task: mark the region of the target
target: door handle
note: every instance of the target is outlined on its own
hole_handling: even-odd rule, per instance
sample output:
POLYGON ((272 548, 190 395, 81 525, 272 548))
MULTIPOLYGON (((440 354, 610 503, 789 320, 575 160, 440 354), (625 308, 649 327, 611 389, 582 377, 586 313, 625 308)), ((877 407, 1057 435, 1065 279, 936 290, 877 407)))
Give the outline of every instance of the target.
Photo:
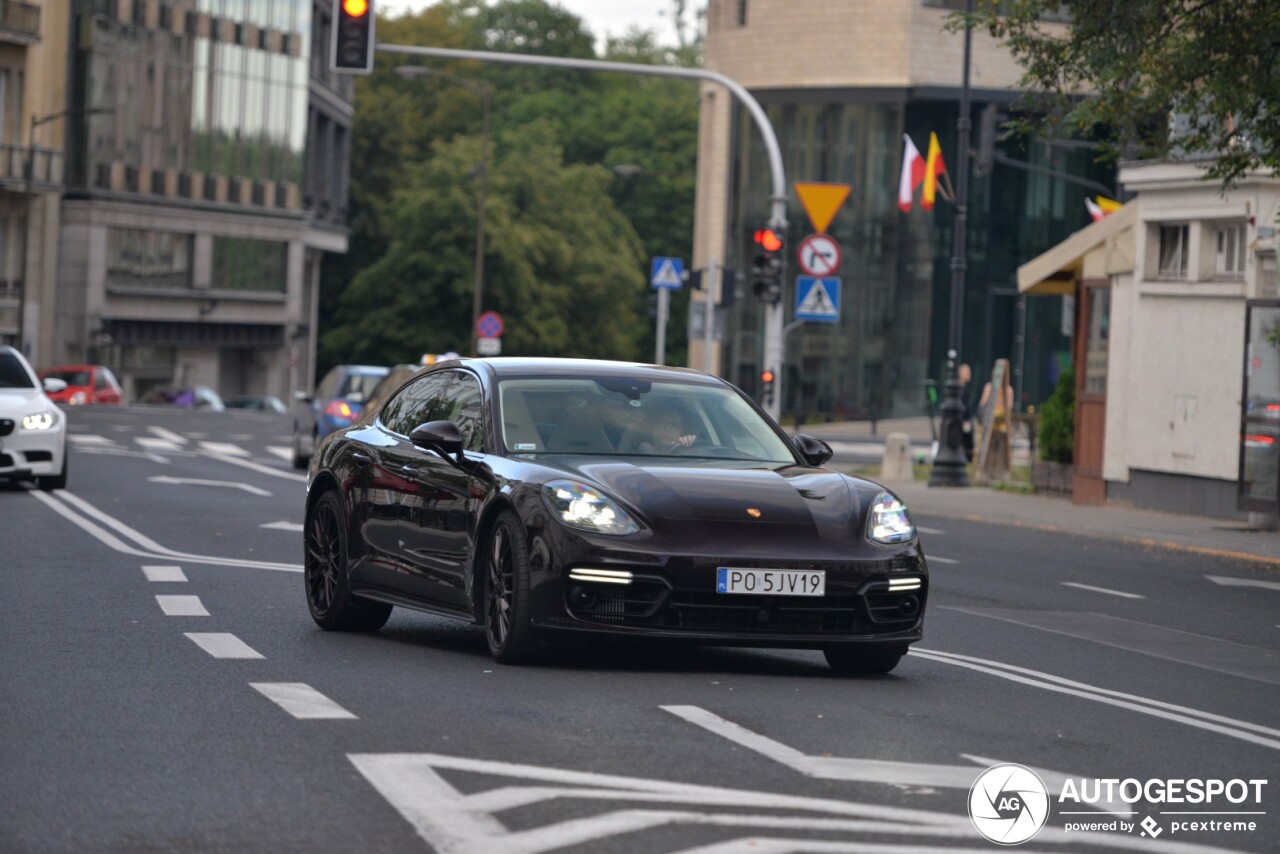
POLYGON ((373 461, 369 455, 359 452, 354 452, 352 455, 352 459, 358 467, 364 467, 369 465, 373 461))

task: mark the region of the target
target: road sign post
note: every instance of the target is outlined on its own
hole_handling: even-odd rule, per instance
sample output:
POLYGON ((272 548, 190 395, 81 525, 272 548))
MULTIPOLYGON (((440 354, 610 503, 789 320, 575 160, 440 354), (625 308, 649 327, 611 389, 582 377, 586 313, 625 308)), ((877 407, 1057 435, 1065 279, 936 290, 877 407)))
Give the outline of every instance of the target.
POLYGON ((841 279, 837 277, 827 277, 797 276, 796 284, 795 319, 801 321, 835 323, 839 321, 841 279))
POLYGON ((684 279, 683 259, 659 256, 651 258, 651 269, 650 286, 658 291, 655 343, 655 364, 661 365, 665 364, 666 329, 669 311, 669 296, 671 291, 681 289, 684 279))

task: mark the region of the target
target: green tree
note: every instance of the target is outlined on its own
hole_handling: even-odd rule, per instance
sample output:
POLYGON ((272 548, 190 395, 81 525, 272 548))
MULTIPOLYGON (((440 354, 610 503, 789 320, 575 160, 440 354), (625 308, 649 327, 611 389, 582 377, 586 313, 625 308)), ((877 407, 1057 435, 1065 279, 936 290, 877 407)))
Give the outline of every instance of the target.
MULTIPOLYGON (((1179 152, 1215 155, 1206 176, 1228 186, 1248 170, 1280 168, 1280 3, 1267 0, 978 0, 975 21, 1005 43, 1026 72, 1022 84, 1028 95, 1026 117, 1014 123, 1015 130, 1085 136, 1101 131, 1107 138, 1109 155, 1160 157, 1179 152), (1072 23, 1068 30, 1053 22, 1065 10, 1072 23)), ((960 13, 951 19, 953 28, 964 24, 960 13)))

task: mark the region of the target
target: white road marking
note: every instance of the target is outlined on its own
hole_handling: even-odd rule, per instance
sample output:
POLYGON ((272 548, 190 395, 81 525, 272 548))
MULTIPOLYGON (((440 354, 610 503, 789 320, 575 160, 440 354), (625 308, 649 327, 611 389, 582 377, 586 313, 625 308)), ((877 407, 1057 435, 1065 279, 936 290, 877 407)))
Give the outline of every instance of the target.
POLYGON ((157 451, 172 452, 181 450, 181 446, 171 440, 162 438, 142 436, 135 436, 134 440, 137 444, 150 451, 157 451))
POLYGON ((1206 575, 1205 578, 1221 586, 1238 587, 1251 587, 1275 590, 1280 590, 1280 582, 1248 578, 1229 577, 1209 575, 1206 575))
POLYGON ((248 683, 254 688, 294 717, 298 719, 356 719, 356 716, 312 687, 304 683, 248 683))
POLYGON ((210 451, 206 449, 203 454, 213 459, 230 464, 236 465, 264 474, 303 483, 307 480, 305 476, 294 472, 275 468, 249 460, 210 451))
POLYGON ((286 531, 291 532, 302 532, 304 529, 304 525, 300 523, 296 523, 285 521, 278 521, 276 522, 263 524, 259 526, 261 528, 286 531))
POLYGON ((1049 674, 996 661, 916 647, 910 650, 910 655, 981 672, 1017 683, 1125 709, 1209 731, 1276 750, 1280 750, 1280 730, 1186 707, 1082 683, 1049 674))
POLYGON ((236 445, 228 443, 207 441, 202 441, 199 443, 202 450, 216 454, 234 457, 247 457, 251 456, 248 451, 236 445))
POLYGON ((1145 596, 1137 594, 1120 591, 1078 583, 1072 582, 1061 582, 1061 585, 1088 591, 1096 592, 1125 598, 1136 599, 1144 599, 1145 596))
POLYGON ((166 565, 157 565, 155 566, 143 566, 142 568, 149 582, 185 582, 188 580, 180 566, 166 565))
POLYGON ((961 562, 956 559, 952 559, 938 556, 926 555, 926 562, 934 562, 944 564, 957 564, 961 562))
POLYGON ((69 434, 66 438, 77 446, 114 446, 118 444, 112 439, 100 435, 92 434, 69 434))
POLYGON ((153 476, 147 478, 148 482, 166 484, 223 487, 240 489, 254 495, 269 497, 273 494, 268 491, 252 485, 240 482, 232 482, 201 479, 182 478, 170 476, 153 476))
POLYGON ((234 635, 229 633, 198 633, 186 632, 185 635, 214 658, 227 659, 264 659, 262 655, 250 647, 234 635))
POLYGON ((148 426, 148 430, 156 436, 181 446, 187 443, 187 438, 174 432, 158 426, 148 426))
POLYGON ((921 526, 915 526, 918 532, 936 536, 940 536, 945 534, 945 531, 939 529, 921 526))
POLYGON ((161 546, 128 526, 66 490, 61 490, 51 494, 36 490, 28 490, 27 494, 44 504, 56 513, 62 516, 108 547, 120 553, 156 560, 182 560, 186 562, 210 565, 292 572, 303 572, 302 566, 294 564, 284 564, 200 555, 174 551, 161 546), (71 505, 136 543, 140 548, 127 544, 109 532, 75 512, 63 502, 71 505))
POLYGON ((266 446, 265 450, 270 453, 286 461, 292 462, 293 458, 293 452, 291 447, 283 446, 266 446))
POLYGON ((156 595, 157 602, 166 616, 199 616, 206 617, 210 615, 201 602, 199 596, 189 595, 156 595))

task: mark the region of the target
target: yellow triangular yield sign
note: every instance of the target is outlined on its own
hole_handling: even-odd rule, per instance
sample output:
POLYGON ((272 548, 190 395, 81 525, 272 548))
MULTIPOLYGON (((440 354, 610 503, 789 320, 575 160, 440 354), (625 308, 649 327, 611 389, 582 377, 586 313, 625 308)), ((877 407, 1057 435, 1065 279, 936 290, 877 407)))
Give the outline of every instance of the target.
POLYGON ((825 233, 836 213, 850 193, 851 185, 844 184, 807 182, 795 182, 793 186, 817 233, 825 233))

